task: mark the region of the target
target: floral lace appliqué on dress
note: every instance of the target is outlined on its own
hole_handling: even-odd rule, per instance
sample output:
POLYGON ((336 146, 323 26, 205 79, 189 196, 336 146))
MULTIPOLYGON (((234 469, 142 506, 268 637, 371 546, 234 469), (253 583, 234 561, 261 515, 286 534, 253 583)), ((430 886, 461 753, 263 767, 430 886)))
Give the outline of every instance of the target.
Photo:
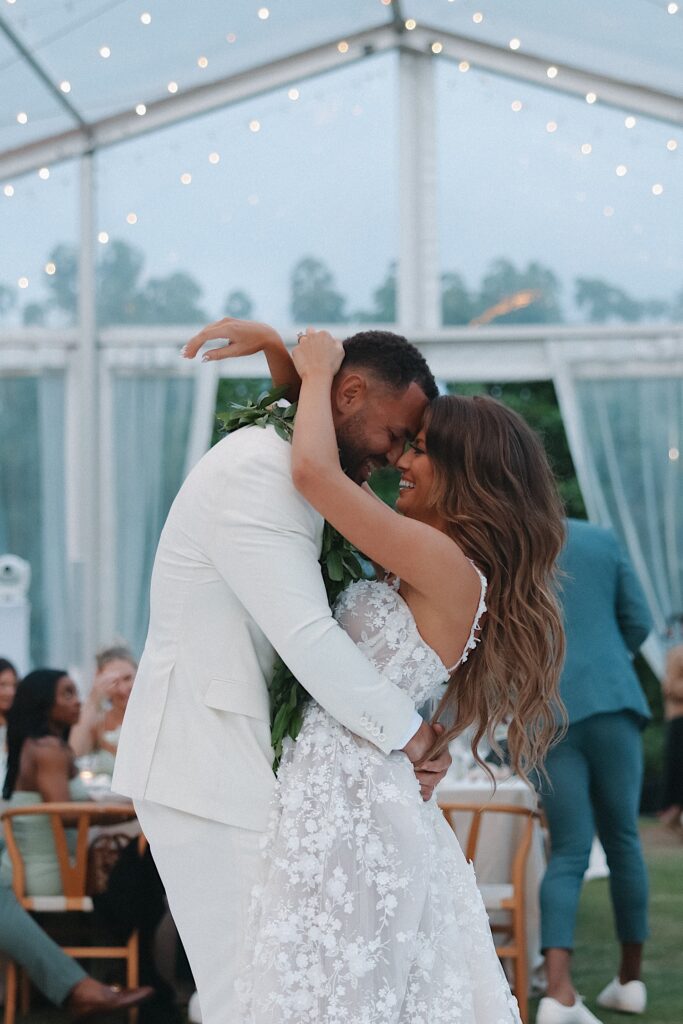
MULTIPOLYGON (((434 800, 424 804, 410 761, 400 751, 389 755, 348 731, 316 704, 309 703, 297 742, 287 745, 281 763, 270 828, 263 842, 268 865, 264 883, 254 894, 244 969, 239 985, 246 1024, 520 1024, 518 1010, 497 957, 473 870, 434 800)), ((421 637, 408 606, 390 583, 359 581, 343 592, 334 611, 337 620, 381 673, 407 692, 418 706, 441 695, 450 672, 421 637)), ((478 620, 484 609, 485 581, 482 576, 482 599, 462 661, 475 643, 478 620)))

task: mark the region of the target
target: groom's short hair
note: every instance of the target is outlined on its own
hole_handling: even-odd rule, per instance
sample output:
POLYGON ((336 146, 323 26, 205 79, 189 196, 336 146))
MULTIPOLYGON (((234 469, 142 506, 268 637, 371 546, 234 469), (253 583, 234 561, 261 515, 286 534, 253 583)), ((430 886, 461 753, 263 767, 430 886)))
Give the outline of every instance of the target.
POLYGON ((438 387, 426 361, 417 348, 404 337, 389 331, 377 330, 369 330, 352 335, 344 341, 345 356, 341 369, 362 368, 370 371, 377 380, 393 391, 404 392, 412 382, 416 382, 430 401, 438 396, 438 387))

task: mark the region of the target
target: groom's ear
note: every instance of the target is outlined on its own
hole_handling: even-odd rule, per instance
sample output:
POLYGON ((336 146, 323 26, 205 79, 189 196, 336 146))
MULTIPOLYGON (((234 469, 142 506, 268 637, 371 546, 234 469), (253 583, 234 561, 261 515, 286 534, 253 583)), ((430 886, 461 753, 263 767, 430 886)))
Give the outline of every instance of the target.
POLYGON ((342 371, 336 382, 333 397, 335 406, 338 412, 345 415, 355 412, 364 403, 367 393, 367 382, 363 375, 352 371, 346 374, 342 371))

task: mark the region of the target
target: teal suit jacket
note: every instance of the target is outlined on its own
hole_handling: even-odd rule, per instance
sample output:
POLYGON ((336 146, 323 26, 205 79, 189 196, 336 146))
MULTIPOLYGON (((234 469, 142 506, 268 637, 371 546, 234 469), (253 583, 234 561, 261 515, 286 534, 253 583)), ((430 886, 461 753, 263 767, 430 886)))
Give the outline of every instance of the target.
POLYGON ((632 565, 612 531, 570 518, 567 522, 567 540, 558 562, 565 575, 561 582, 561 602, 563 607, 567 640, 567 653, 560 684, 561 696, 567 708, 570 725, 597 714, 631 709, 644 723, 652 716, 631 660, 653 628, 653 621, 641 586, 632 565))

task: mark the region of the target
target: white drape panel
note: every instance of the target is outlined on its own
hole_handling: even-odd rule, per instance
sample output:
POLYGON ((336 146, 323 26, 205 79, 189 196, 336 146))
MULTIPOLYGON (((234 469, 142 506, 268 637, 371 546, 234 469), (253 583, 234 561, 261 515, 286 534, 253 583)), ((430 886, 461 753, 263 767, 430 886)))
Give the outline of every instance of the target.
POLYGON ((0 375, 0 552, 19 555, 30 563, 32 575, 29 597, 31 604, 31 643, 30 656, 33 667, 45 664, 64 668, 68 663, 69 639, 67 579, 65 556, 65 476, 64 443, 65 396, 64 375, 61 370, 44 370, 33 375, 0 375))
POLYGON ((184 476, 192 413, 193 378, 139 372, 114 374, 112 402, 114 449, 116 631, 139 656, 143 647, 148 623, 150 578, 156 546, 167 514, 184 476))
POLYGON ((617 367, 562 366, 555 380, 574 461, 589 515, 594 521, 613 527, 628 550, 646 592, 655 621, 656 636, 652 637, 646 652, 656 671, 662 670, 664 636, 670 616, 683 613, 683 378, 679 361, 672 361, 669 366, 643 363, 639 375, 632 364, 620 373, 617 367))

